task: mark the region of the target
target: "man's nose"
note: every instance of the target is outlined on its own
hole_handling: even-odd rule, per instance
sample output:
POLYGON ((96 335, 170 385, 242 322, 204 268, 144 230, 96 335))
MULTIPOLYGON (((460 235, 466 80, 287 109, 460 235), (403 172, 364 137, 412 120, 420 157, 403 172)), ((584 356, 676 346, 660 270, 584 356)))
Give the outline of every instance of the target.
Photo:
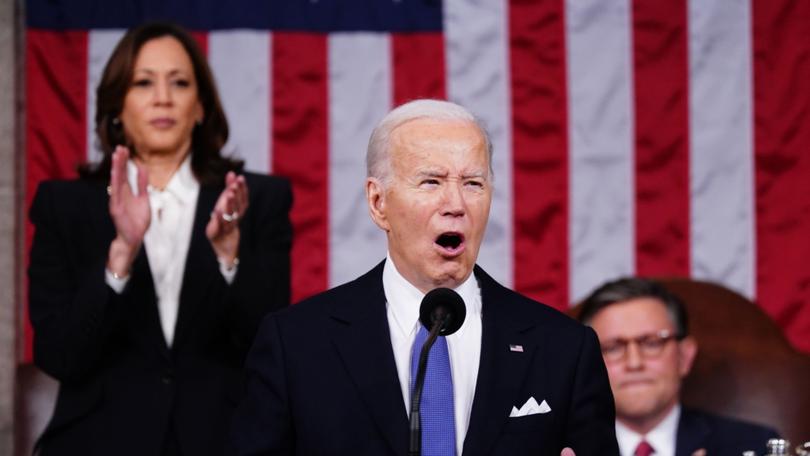
POLYGON ((444 187, 443 198, 443 214, 453 216, 461 216, 465 214, 466 210, 466 203, 464 199, 463 188, 463 184, 460 182, 451 181, 444 187))
POLYGON ((632 342, 627 345, 625 357, 625 365, 628 370, 637 370, 642 368, 644 364, 644 359, 638 344, 634 342, 632 342))

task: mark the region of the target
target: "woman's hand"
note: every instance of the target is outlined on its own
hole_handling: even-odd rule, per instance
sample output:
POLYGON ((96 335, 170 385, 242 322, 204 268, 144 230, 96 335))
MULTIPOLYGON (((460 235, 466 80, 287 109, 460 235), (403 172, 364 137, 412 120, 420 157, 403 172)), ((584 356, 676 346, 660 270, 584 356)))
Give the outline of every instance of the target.
POLYGON ((238 221, 248 209, 248 189, 244 176, 238 176, 232 172, 228 172, 225 181, 225 188, 218 198, 206 229, 206 234, 218 259, 229 267, 233 266, 236 262, 238 254, 240 234, 238 221))
POLYGON ((109 209, 116 231, 116 237, 111 244, 108 256, 107 268, 115 275, 119 277, 126 277, 129 272, 131 265, 143 242, 144 236, 151 222, 151 211, 147 189, 148 177, 146 169, 138 164, 138 175, 137 180, 138 194, 134 194, 128 182, 127 175, 127 163, 130 155, 128 149, 118 145, 112 155, 110 178, 109 195, 109 209))

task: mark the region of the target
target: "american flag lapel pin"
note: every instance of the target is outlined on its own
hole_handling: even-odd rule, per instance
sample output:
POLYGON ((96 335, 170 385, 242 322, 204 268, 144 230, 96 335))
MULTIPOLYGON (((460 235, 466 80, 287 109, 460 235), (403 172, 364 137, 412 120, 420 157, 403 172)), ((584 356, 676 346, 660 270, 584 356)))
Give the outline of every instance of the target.
POLYGON ((524 350, 522 345, 514 344, 509 344, 509 347, 510 351, 515 352, 523 353, 524 350))

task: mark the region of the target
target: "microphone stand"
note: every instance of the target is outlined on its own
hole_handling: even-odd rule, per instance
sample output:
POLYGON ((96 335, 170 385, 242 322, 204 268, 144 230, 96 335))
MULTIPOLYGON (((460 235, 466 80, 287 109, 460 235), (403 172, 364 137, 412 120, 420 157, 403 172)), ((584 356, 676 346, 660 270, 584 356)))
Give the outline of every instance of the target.
POLYGON ((446 320, 447 315, 444 314, 434 320, 432 328, 421 349, 414 389, 411 398, 411 404, 409 422, 410 429, 409 456, 421 456, 421 427, 420 406, 426 371, 426 366, 429 352, 446 320))

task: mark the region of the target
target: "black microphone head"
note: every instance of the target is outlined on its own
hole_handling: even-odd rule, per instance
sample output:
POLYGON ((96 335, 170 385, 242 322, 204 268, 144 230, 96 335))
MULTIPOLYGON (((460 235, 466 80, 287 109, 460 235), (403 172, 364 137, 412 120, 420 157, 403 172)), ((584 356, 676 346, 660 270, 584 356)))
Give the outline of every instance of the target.
POLYGON ((452 334, 458 330, 462 325, 466 316, 466 307, 463 300, 460 295, 453 290, 448 288, 436 288, 427 293, 422 300, 420 307, 420 321, 429 331, 437 320, 444 322, 438 334, 445 336, 452 334))

